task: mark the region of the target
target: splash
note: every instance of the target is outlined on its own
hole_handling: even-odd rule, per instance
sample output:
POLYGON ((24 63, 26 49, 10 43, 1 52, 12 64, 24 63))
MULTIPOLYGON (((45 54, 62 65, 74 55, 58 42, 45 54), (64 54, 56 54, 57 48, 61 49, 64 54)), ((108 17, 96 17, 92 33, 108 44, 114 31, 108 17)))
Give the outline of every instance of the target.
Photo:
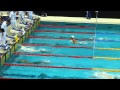
POLYGON ((89 44, 85 41, 80 41, 82 42, 78 42, 78 44, 89 44))
POLYGON ((49 60, 44 60, 41 62, 46 63, 51 63, 51 61, 49 60))
POLYGON ((21 46, 21 48, 20 49, 25 52, 37 52, 38 50, 33 49, 35 48, 29 47, 21 46))
POLYGON ((104 38, 98 38, 98 40, 104 40, 104 38))
POLYGON ((109 40, 111 39, 104 37, 106 38, 98 38, 98 40, 109 40))
POLYGON ((99 79, 120 79, 120 75, 115 75, 109 74, 105 72, 95 72, 92 77, 92 78, 99 79))
POLYGON ((21 45, 20 48, 21 51, 26 52, 45 52, 49 51, 45 49, 46 48, 36 49, 32 47, 28 47, 24 46, 21 45))

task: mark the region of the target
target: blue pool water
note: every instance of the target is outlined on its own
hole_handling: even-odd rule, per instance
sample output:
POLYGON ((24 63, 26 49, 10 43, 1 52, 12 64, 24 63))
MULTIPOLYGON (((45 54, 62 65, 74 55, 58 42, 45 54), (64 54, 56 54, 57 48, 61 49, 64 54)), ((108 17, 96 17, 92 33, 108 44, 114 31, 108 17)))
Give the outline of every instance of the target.
MULTIPOLYGON (((39 45, 43 44, 47 44, 49 45, 39 46, 27 46, 25 47, 31 48, 35 50, 39 50, 44 49, 48 50, 48 52, 42 52, 38 51, 34 52, 31 51, 27 52, 22 51, 19 47, 16 52, 20 52, 30 54, 37 54, 42 55, 46 54, 50 55, 52 54, 53 56, 38 56, 32 55, 34 56, 29 55, 25 55, 21 54, 22 55, 13 54, 13 55, 7 62, 7 63, 14 64, 26 64, 24 63, 19 63, 15 61, 18 60, 26 60, 30 62, 37 62, 50 61, 50 63, 43 63, 38 65, 41 66, 65 67, 78 68, 97 68, 116 69, 120 69, 120 60, 112 60, 100 59, 86 58, 88 57, 93 57, 93 49, 94 43, 96 47, 103 48, 119 48, 120 46, 120 26, 118 25, 99 24, 97 28, 96 35, 96 42, 94 42, 95 32, 95 24, 91 24, 83 23, 79 24, 73 23, 69 23, 45 22, 41 22, 42 26, 37 27, 36 30, 39 31, 43 30, 44 31, 46 30, 46 32, 33 32, 30 36, 46 36, 46 39, 45 37, 39 38, 27 38, 23 44, 39 44, 39 45), (82 45, 72 44, 69 39, 73 34, 77 40, 81 41, 82 40, 87 42, 87 44, 82 45), (68 28, 70 27, 63 28, 63 26, 89 26, 94 28, 68 28), (79 47, 77 46, 86 47, 93 47, 91 48, 68 48, 72 46, 73 47, 79 47), (84 56, 85 58, 75 58, 75 56, 84 56), (76 33, 74 32, 82 32, 87 34, 82 34, 76 33), (62 27, 53 27, 58 25, 62 27), (54 25, 52 26, 46 26, 44 25, 54 25), (65 33, 58 33, 60 32, 67 32, 65 33), (58 46, 64 46, 62 47, 56 47, 58 46), (53 32, 48 32, 48 31, 52 31, 53 32), (73 33, 68 33, 68 32, 72 32, 73 33), (93 33, 94 34, 89 34, 89 33, 93 33), (54 56, 56 55, 58 55, 59 56, 54 56), (54 39, 57 38, 59 39, 54 39)), ((103 71, 88 70, 82 69, 84 70, 65 68, 52 68, 25 66, 4 66, 1 71, 0 75, 5 78, 9 78, 28 79, 95 79, 91 77, 97 72, 101 72, 103 71)), ((105 57, 120 58, 120 51, 118 50, 103 50, 95 49, 95 54, 94 52, 95 57, 105 57)), ((118 72, 107 72, 108 74, 113 75, 120 75, 120 73, 118 72)))

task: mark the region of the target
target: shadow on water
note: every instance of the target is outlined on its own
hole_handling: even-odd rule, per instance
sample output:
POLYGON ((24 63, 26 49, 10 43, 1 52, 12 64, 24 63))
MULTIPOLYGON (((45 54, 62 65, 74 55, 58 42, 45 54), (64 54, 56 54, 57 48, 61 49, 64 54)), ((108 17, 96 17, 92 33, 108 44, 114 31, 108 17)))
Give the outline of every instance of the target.
POLYGON ((56 76, 48 76, 47 74, 43 73, 41 73, 38 77, 38 79, 83 79, 85 78, 75 77, 68 77, 56 76))
POLYGON ((4 74, 3 72, 2 76, 8 76, 14 78, 12 77, 24 78, 32 78, 30 79, 37 77, 34 75, 27 75, 15 74, 4 74))

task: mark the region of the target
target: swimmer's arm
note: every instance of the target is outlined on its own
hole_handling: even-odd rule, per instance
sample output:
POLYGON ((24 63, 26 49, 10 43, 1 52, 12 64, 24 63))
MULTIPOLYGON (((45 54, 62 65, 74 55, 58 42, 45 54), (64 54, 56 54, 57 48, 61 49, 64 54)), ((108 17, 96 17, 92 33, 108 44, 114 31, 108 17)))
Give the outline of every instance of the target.
POLYGON ((70 42, 74 44, 78 44, 78 42, 76 41, 71 40, 68 42, 70 42))
POLYGON ((73 44, 79 44, 79 42, 78 41, 74 41, 73 44))

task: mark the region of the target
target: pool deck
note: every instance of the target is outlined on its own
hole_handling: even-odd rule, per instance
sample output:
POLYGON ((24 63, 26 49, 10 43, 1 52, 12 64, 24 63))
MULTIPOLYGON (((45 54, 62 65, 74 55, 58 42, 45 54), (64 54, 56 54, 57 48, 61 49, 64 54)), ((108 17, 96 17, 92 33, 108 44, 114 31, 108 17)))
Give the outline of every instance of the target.
MULTIPOLYGON (((41 21, 56 22, 64 22, 77 23, 96 23, 96 18, 92 18, 89 20, 84 17, 71 17, 57 16, 49 16, 45 17, 40 17, 41 19, 41 21)), ((102 24, 120 24, 120 19, 106 18, 98 18, 97 21, 97 23, 102 24)))

